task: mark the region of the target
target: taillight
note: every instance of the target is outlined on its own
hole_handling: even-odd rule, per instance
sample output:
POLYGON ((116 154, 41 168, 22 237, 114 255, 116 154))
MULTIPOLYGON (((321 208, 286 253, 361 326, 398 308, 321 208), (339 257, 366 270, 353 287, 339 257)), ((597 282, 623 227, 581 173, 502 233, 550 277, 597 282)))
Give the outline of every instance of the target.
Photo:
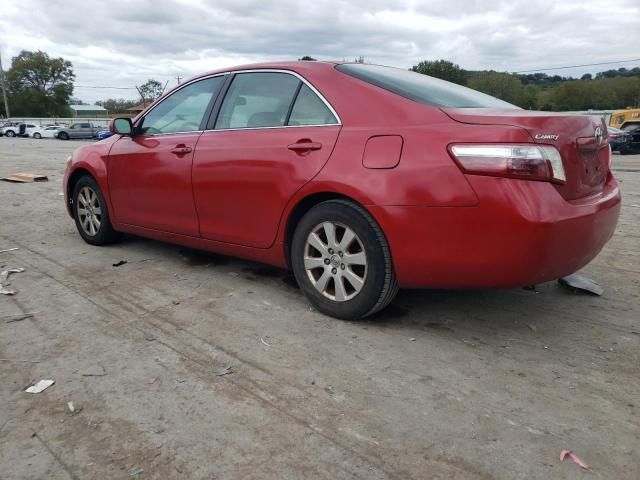
POLYGON ((618 139, 620 136, 620 134, 613 133, 609 133, 609 138, 612 139, 618 139))
POLYGON ((482 144, 456 144, 448 146, 450 153, 464 172, 470 174, 509 177, 536 180, 559 182, 565 182, 566 178, 560 154, 555 147, 544 145, 512 145, 506 144, 502 145, 482 144))

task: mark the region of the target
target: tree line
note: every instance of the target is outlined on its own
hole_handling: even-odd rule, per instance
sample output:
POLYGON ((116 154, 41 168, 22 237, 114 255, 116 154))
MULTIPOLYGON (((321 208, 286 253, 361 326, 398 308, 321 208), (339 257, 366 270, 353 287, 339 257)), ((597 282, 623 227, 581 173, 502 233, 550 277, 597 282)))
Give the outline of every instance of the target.
MULTIPOLYGON (((424 60, 411 67, 412 71, 450 81, 491 95, 526 109, 558 111, 595 110, 609 110, 640 106, 640 66, 630 69, 622 68, 600 72, 595 75, 585 74, 579 79, 541 73, 518 74, 488 70, 478 71, 466 70, 449 60, 424 60)), ((44 51, 23 51, 12 59, 10 68, 5 74, 6 93, 12 116, 65 117, 72 115, 68 105, 82 102, 72 97, 75 77, 72 64, 62 58, 52 58, 44 51)), ((128 113, 128 109, 141 104, 148 104, 163 93, 165 87, 158 80, 151 79, 137 88, 140 98, 136 100, 109 98, 95 103, 103 106, 112 114, 128 113)), ((4 104, 0 100, 0 117, 7 117, 4 104)), ((355 59, 355 63, 364 63, 364 57, 360 56, 355 59)), ((299 60, 314 61, 313 57, 305 56, 299 60)))
POLYGON ((526 109, 556 111, 609 110, 640 106, 640 67, 629 69, 623 68, 601 72, 593 76, 587 73, 578 79, 556 75, 550 76, 544 73, 522 74, 492 71, 477 71, 465 70, 455 63, 445 60, 427 61, 414 65, 410 70, 456 83, 491 95, 526 109))

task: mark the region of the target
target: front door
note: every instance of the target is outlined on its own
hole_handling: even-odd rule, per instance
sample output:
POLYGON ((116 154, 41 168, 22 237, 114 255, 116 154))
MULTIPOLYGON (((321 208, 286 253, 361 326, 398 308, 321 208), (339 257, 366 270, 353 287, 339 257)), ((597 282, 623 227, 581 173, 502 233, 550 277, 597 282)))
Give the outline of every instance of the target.
POLYGON ((199 140, 194 159, 193 179, 194 195, 200 219, 200 231, 203 238, 266 249, 275 239, 280 219, 287 203, 294 193, 317 174, 329 158, 340 130, 339 121, 328 105, 300 77, 284 72, 258 72, 236 73, 223 101, 213 130, 205 131, 199 140))
POLYGON ((124 136, 115 142, 109 153, 108 180, 115 218, 117 222, 148 228, 187 235, 198 236, 198 219, 193 198, 191 175, 193 154, 201 134, 205 117, 214 101, 224 80, 224 76, 216 76, 194 82, 182 87, 158 104, 136 123, 133 137, 124 136))

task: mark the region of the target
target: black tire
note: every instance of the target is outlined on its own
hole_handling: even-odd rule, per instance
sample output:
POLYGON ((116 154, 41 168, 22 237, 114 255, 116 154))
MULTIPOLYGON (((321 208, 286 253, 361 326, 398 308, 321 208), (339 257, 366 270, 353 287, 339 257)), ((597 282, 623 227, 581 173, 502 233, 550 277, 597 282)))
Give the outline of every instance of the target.
POLYGON ((10 137, 15 137, 16 135, 14 131, 10 130, 9 130, 5 132, 5 136, 10 137))
POLYGON ((37 132, 33 134, 33 138, 36 139, 40 139, 42 138, 40 133, 37 133, 37 132))
POLYGON ((121 238, 121 234, 113 229, 105 200, 97 183, 91 176, 85 175, 78 180, 74 187, 72 196, 73 202, 73 212, 76 226, 81 237, 88 243, 94 245, 108 245, 116 242, 121 238), (87 205, 88 193, 92 192, 96 195, 89 197, 96 202, 90 202, 90 209, 87 205), (94 218, 99 222, 99 227, 94 222, 94 218), (100 213, 96 213, 96 206, 100 213))
MULTIPOLYGON (((373 217, 361 206, 346 200, 331 200, 316 205, 304 215, 296 227, 293 238, 291 252, 291 263, 294 274, 301 289, 312 305, 320 312, 339 319, 354 320, 363 318, 385 308, 394 298, 399 290, 392 262, 391 253, 385 235, 373 217), (305 252, 309 235, 325 222, 346 227, 356 234, 359 243, 366 256, 366 275, 360 291, 351 298, 341 301, 330 298, 315 287, 305 266, 305 252)), ((329 280, 335 286, 335 271, 344 266, 340 264, 337 268, 333 268, 334 278, 329 280)), ((332 269, 332 264, 327 264, 325 260, 328 269, 332 269)), ((321 266, 315 268, 320 269, 326 268, 321 266)))
POLYGON ((69 136, 68 133, 64 132, 60 132, 58 135, 58 138, 62 140, 69 140, 69 136))

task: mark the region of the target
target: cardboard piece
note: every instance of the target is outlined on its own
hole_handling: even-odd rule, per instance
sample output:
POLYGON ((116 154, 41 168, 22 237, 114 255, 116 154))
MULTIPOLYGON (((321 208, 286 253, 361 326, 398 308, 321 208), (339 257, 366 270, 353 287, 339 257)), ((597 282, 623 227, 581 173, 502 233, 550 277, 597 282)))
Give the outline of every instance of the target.
POLYGON ((18 172, 20 173, 15 173, 1 179, 9 182, 20 183, 27 183, 48 181, 48 177, 44 175, 37 174, 24 172, 18 172))

